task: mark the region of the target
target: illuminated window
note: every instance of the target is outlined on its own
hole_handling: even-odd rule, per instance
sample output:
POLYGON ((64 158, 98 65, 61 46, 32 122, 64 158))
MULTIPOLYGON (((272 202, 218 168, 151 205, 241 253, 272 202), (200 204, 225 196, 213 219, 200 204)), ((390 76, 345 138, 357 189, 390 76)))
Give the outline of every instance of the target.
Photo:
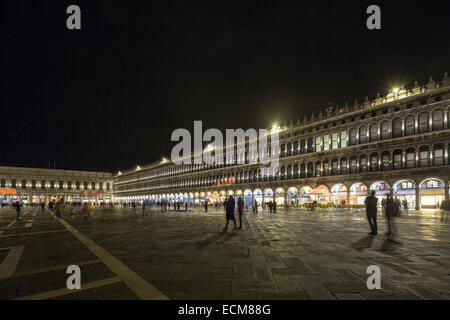
POLYGON ((340 137, 340 145, 343 149, 343 147, 347 147, 347 131, 343 130, 342 132, 341 130, 340 137))
POLYGON ((384 140, 390 139, 390 138, 389 122, 384 120, 381 125, 381 139, 384 140))
POLYGON ((316 137, 315 140, 315 148, 316 152, 318 152, 322 151, 321 146, 321 137, 316 137))
POLYGON ((394 169, 401 169, 402 167, 402 151, 400 150, 395 150, 393 154, 393 165, 394 169))
POLYGON ((325 151, 330 149, 330 142, 329 138, 330 138, 328 134, 323 136, 323 150, 325 151))
POLYGON ((433 147, 433 164, 434 166, 443 165, 444 163, 444 147, 442 144, 438 144, 433 147))
POLYGON ((402 124, 401 119, 394 119, 392 123, 392 134, 394 138, 401 137, 402 135, 402 124))
POLYGON ((332 149, 337 149, 338 147, 338 135, 335 131, 333 134, 332 132, 332 149))

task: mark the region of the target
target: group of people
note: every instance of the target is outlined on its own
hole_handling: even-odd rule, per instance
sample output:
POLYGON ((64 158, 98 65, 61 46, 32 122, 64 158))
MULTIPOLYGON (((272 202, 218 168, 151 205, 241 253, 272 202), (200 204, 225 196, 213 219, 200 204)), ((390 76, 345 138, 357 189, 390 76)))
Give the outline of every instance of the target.
POLYGON ((239 215, 239 227, 237 227, 235 216, 235 211, 236 201, 234 197, 230 196, 224 201, 224 205, 226 214, 226 224, 223 230, 223 232, 227 231, 230 219, 234 222, 234 226, 233 230, 240 229, 242 228, 242 216, 244 209, 244 201, 242 197, 238 197, 237 202, 238 211, 239 215))
MULTIPOLYGON (((393 200, 389 194, 388 194, 386 199, 382 199, 382 209, 386 217, 387 229, 386 235, 394 237, 398 235, 394 219, 400 216, 401 203, 399 199, 393 200)), ((366 213, 369 224, 371 231, 367 234, 372 235, 378 235, 377 216, 377 211, 378 199, 375 195, 375 190, 371 190, 371 195, 365 199, 366 213)), ((407 211, 407 201, 405 205, 405 199, 404 202, 404 207, 407 211)))

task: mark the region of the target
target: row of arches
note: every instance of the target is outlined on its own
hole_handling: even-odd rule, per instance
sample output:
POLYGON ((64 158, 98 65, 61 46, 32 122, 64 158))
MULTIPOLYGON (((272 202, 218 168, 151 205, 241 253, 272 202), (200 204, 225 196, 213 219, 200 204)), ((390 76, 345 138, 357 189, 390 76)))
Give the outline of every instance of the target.
POLYGON ((230 195, 243 197, 246 208, 254 206, 255 202, 260 206, 270 201, 276 202, 279 206, 295 206, 315 201, 319 203, 348 204, 363 205, 365 199, 371 190, 375 190, 380 201, 389 194, 401 201, 405 201, 410 209, 436 209, 444 199, 448 198, 448 181, 444 181, 438 178, 428 178, 418 182, 406 179, 397 181, 391 185, 385 181, 376 181, 369 184, 364 182, 357 182, 350 184, 340 183, 329 186, 323 184, 315 186, 305 185, 273 188, 269 187, 265 188, 245 189, 198 192, 180 193, 170 193, 154 195, 145 195, 121 197, 115 197, 116 201, 122 202, 135 201, 152 201, 157 203, 163 201, 178 201, 200 205, 207 201, 211 203, 222 203, 230 195))

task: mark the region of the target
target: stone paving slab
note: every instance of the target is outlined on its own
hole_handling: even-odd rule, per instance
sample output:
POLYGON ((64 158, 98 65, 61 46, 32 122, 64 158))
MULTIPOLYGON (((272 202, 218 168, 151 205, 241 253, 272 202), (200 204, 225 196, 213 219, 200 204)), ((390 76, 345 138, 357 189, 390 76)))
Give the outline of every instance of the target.
MULTIPOLYGON (((441 221, 438 215, 428 212, 417 212, 397 220, 400 237, 393 241, 383 235, 385 227, 383 217, 379 217, 380 234, 376 237, 368 236, 368 225, 362 211, 330 211, 314 212, 299 210, 279 210, 277 214, 259 213, 245 213, 243 229, 223 233, 224 213, 219 210, 205 213, 200 210, 164 213, 147 210, 144 215, 135 213, 130 208, 94 209, 89 219, 71 218, 65 211, 63 219, 171 299, 338 299, 342 300, 383 299, 450 299, 450 225, 448 221, 441 221), (377 264, 381 269, 381 290, 369 290, 366 286, 366 267, 377 264)), ((0 280, 0 299, 11 299, 64 288, 67 277, 65 265, 81 263, 82 283, 93 283, 116 276, 92 252, 46 212, 26 207, 24 220, 7 227, 15 217, 13 210, 0 209, 0 247, 25 246, 14 276, 0 280), (26 222, 32 225, 25 228, 26 222)), ((122 281, 57 297, 51 299, 138 299, 137 295, 122 281)), ((0 250, 0 262, 6 253, 0 250)))

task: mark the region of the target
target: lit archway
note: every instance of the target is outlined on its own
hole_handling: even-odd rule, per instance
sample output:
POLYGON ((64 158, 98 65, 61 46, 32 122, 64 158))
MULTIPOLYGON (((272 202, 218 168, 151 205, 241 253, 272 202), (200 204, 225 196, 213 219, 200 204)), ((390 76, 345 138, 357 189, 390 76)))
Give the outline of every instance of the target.
POLYGON ((347 191, 348 191, 347 187, 343 184, 336 184, 332 186, 331 190, 331 194, 330 199, 332 203, 337 204, 344 204, 344 200, 346 204, 347 203, 349 199, 347 199, 347 191))
POLYGON ((368 189, 365 183, 354 183, 350 188, 350 204, 357 204, 361 205, 365 203, 365 200, 368 195, 368 189))
POLYGON ((419 202, 420 208, 425 209, 439 209, 442 202, 445 198, 445 185, 443 181, 437 178, 428 178, 424 180, 419 184, 419 202))

